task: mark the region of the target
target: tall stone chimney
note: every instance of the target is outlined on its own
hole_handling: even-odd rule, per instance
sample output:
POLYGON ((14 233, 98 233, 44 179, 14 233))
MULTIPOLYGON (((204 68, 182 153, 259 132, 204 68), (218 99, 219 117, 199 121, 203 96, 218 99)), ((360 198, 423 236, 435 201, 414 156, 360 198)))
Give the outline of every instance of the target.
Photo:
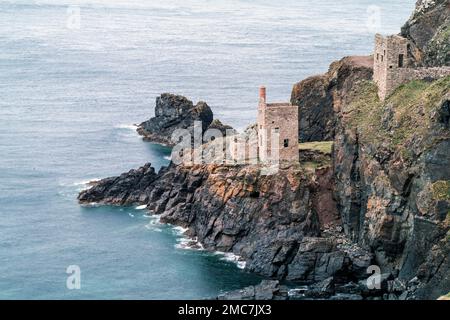
POLYGON ((259 89, 259 98, 260 102, 266 102, 266 88, 265 86, 261 86, 259 89))

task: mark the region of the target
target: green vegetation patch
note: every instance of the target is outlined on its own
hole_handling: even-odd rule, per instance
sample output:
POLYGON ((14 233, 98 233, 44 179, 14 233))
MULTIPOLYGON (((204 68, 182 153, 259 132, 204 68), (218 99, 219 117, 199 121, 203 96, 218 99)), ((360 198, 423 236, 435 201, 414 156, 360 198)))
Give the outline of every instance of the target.
MULTIPOLYGON (((420 138, 430 137, 433 116, 440 106, 440 102, 444 96, 450 89, 450 76, 432 82, 419 80, 412 81, 399 87, 383 102, 378 97, 376 84, 371 81, 362 81, 354 86, 353 92, 350 93, 350 103, 343 105, 343 121, 349 129, 356 130, 360 140, 363 144, 382 145, 393 150, 399 149, 402 155, 408 158, 412 155, 407 144, 413 137, 420 138)), ((439 135, 431 136, 431 139, 417 139, 430 144, 421 146, 423 151, 433 143, 448 136, 448 132, 440 131, 439 135)))
POLYGON ((316 151, 320 152, 324 154, 331 155, 333 143, 333 141, 322 141, 318 142, 315 142, 299 143, 299 150, 303 151, 307 150, 316 151))
POLYGON ((440 180, 432 184, 432 191, 433 199, 436 200, 441 201, 445 200, 450 201, 450 181, 446 181, 440 180))

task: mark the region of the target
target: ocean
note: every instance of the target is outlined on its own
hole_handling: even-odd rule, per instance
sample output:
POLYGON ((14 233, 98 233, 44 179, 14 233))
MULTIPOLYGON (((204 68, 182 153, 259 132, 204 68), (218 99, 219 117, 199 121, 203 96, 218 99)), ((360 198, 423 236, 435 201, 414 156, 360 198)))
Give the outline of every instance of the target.
POLYGON ((160 223, 136 208, 80 207, 75 198, 90 180, 115 175, 150 162, 158 169, 168 163, 169 149, 145 142, 136 134, 134 125, 153 116, 156 96, 164 92, 182 94, 196 102, 201 99, 210 105, 216 118, 241 130, 256 120, 258 85, 267 85, 268 101, 288 101, 293 84, 308 76, 325 72, 331 62, 347 55, 366 55, 371 53, 375 31, 386 34, 397 33, 412 11, 415 0, 380 1, 358 0, 332 1, 278 0, 202 0, 164 1, 158 0, 0 1, 0 299, 200 299, 213 297, 222 292, 258 283, 262 278, 242 271, 229 257, 200 250, 185 249, 181 229, 160 223), (67 285, 68 272, 74 266, 80 269, 79 289, 67 285))

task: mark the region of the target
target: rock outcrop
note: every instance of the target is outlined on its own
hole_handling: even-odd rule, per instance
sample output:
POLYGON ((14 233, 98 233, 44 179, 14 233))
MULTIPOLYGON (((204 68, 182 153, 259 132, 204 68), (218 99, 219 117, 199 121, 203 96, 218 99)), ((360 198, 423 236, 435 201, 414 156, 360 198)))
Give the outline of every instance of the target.
POLYGON ((313 284, 305 297, 335 299, 435 299, 449 290, 450 162, 450 110, 450 77, 433 82, 415 81, 401 87, 383 103, 378 99, 377 89, 372 82, 356 78, 335 89, 333 109, 336 117, 334 146, 332 150, 332 166, 321 160, 322 166, 309 167, 308 162, 323 158, 328 152, 315 153, 311 149, 302 159, 303 163, 282 169, 276 175, 262 176, 259 166, 192 165, 171 165, 156 173, 150 164, 117 177, 104 179, 79 195, 80 203, 98 203, 120 205, 145 204, 151 214, 160 214, 161 221, 187 227, 188 235, 200 242, 207 249, 234 253, 246 262, 246 269, 268 277, 313 284), (368 290, 365 282, 367 267, 373 264, 379 266, 382 273, 382 289, 368 290))
POLYGON ((411 41, 410 53, 416 62, 416 66, 435 66, 450 65, 450 0, 419 0, 411 17, 402 28, 401 35, 407 38, 411 41))
POLYGON ((450 95, 450 77, 431 82, 414 81, 401 87, 383 103, 378 99, 376 86, 370 81, 350 77, 351 71, 342 84, 335 89, 333 103, 336 118, 334 146, 332 150, 332 166, 321 160, 322 166, 309 167, 308 162, 323 158, 328 152, 314 153, 312 148, 302 159, 303 163, 282 169, 274 175, 262 175, 257 165, 235 166, 213 165, 171 165, 156 173, 150 164, 117 177, 104 179, 79 195, 80 203, 98 203, 120 205, 145 204, 150 213, 160 215, 161 221, 187 227, 189 236, 202 243, 207 250, 218 250, 235 254, 245 263, 246 270, 273 278, 312 284, 306 298, 351 299, 435 299, 449 290, 450 166, 450 95), (380 267, 382 288, 370 291, 365 281, 368 266, 374 264, 380 267))
POLYGON ((373 73, 373 61, 372 57, 358 57, 346 57, 339 61, 332 63, 327 73, 323 75, 319 75, 308 78, 294 85, 291 96, 291 103, 299 106, 299 138, 301 142, 333 140, 334 138, 336 122, 336 113, 346 101, 347 93, 355 82, 363 80, 371 80, 373 73))
POLYGON ((143 192, 149 188, 153 188, 155 181, 159 178, 159 174, 157 174, 151 164, 147 164, 142 167, 135 170, 134 169, 117 177, 106 178, 98 182, 94 182, 90 184, 90 188, 81 192, 78 197, 80 202, 86 204, 104 204, 124 206, 135 203, 140 203, 143 192))
POLYGON ((194 107, 193 102, 182 96, 166 93, 156 98, 155 116, 139 125, 137 131, 143 136, 145 140, 171 146, 175 145, 171 138, 174 131, 178 129, 187 129, 192 131, 195 121, 201 121, 202 125, 202 132, 206 131, 213 121, 213 113, 208 105, 204 102, 198 102, 194 107))

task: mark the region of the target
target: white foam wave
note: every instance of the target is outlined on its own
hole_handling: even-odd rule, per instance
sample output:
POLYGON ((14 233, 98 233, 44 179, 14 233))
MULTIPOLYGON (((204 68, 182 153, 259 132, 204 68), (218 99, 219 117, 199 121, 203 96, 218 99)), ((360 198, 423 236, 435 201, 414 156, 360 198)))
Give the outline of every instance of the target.
POLYGON ((152 216, 148 216, 146 217, 150 218, 149 225, 162 225, 162 223, 160 221, 160 215, 150 215, 152 216))
POLYGON ((164 156, 163 158, 166 160, 171 161, 172 159, 172 157, 170 156, 164 156))
POLYGON ((162 232, 162 229, 158 227, 157 228, 155 224, 148 224, 144 226, 146 227, 145 228, 149 230, 158 232, 162 232))
POLYGON ((204 249, 203 245, 199 242, 198 242, 197 238, 193 238, 193 239, 185 237, 182 237, 178 239, 177 240, 178 243, 175 246, 175 248, 179 249, 188 250, 204 250, 204 249))
POLYGON ((137 210, 143 210, 147 208, 147 205, 141 205, 134 208, 137 210))
POLYGON ((152 231, 160 232, 164 231, 162 229, 163 224, 160 221, 160 215, 152 215, 150 216, 145 216, 151 220, 145 225, 145 228, 152 231))
POLYGON ((118 124, 120 125, 116 125, 115 128, 120 129, 124 129, 131 130, 135 131, 137 127, 136 125, 132 124, 133 125, 127 124, 118 124))
POLYGON ((134 139, 139 136, 136 130, 137 128, 137 126, 136 125, 124 124, 120 124, 113 127, 116 129, 118 129, 118 135, 123 138, 128 139, 134 139))
POLYGON ((101 180, 96 178, 94 179, 92 179, 79 181, 72 183, 72 187, 73 186, 77 187, 77 191, 84 191, 89 189, 92 188, 95 183, 101 180))
POLYGON ((176 226, 174 227, 173 228, 173 229, 177 234, 182 235, 188 230, 188 228, 184 228, 180 226, 176 226))
MULTIPOLYGON (((202 244, 198 240, 197 238, 190 238, 184 235, 189 228, 184 228, 180 226, 175 226, 171 228, 174 232, 180 236, 180 237, 176 239, 177 243, 174 247, 178 249, 189 250, 205 250, 202 244)), ((241 259, 241 257, 232 253, 228 252, 215 251, 213 254, 223 256, 219 259, 226 261, 234 263, 240 269, 245 269, 247 263, 241 259)))
POLYGON ((175 246, 175 248, 179 249, 188 250, 204 250, 204 249, 203 245, 199 242, 197 238, 190 238, 185 235, 189 228, 185 228, 180 226, 172 226, 172 230, 175 234, 179 236, 176 240, 178 242, 175 246))
POLYGON ((308 287, 306 286, 299 286, 301 287, 290 289, 288 291, 288 296, 291 297, 304 297, 305 293, 306 292, 308 291, 308 287))
POLYGON ((100 205, 100 204, 96 202, 92 202, 90 203, 82 204, 83 207, 99 207, 100 205))
POLYGON ((221 260, 231 262, 236 264, 239 269, 245 269, 246 265, 246 262, 242 260, 240 256, 233 254, 235 253, 217 251, 213 254, 224 256, 221 259, 221 260))

